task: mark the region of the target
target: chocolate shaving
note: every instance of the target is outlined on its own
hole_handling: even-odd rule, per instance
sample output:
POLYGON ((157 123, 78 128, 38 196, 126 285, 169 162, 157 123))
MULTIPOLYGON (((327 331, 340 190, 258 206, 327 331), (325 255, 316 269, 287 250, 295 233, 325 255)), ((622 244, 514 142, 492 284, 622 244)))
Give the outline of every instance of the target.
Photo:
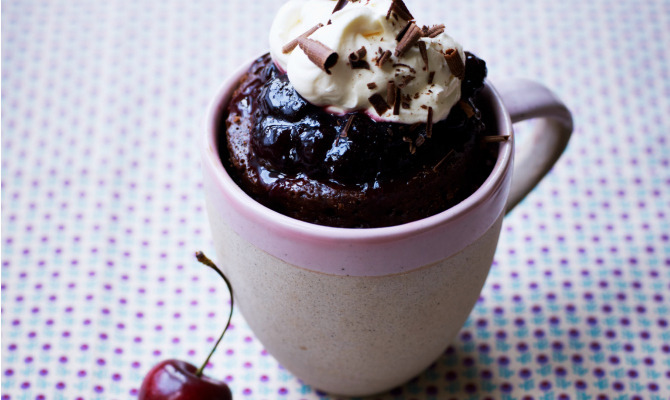
POLYGON ((416 70, 409 65, 402 63, 395 63, 394 62, 393 67, 397 68, 398 67, 404 67, 409 69, 411 73, 416 73, 416 70))
POLYGON ((442 24, 438 24, 440 25, 434 25, 426 30, 424 33, 424 36, 429 38, 433 38, 440 34, 444 32, 445 28, 446 27, 442 24))
POLYGON ((345 7, 345 6, 348 2, 348 0, 338 0, 338 1, 331 14, 336 12, 340 10, 345 7))
POLYGON ((427 119, 426 126, 426 135, 427 139, 432 137, 433 117, 433 111, 432 107, 428 107, 427 119))
POLYGON ((465 74, 465 69, 463 61, 461 58, 460 54, 456 49, 450 48, 445 51, 444 56, 448 66, 453 75, 462 80, 465 74))
POLYGON ((425 70, 429 70, 428 58, 427 54, 426 43, 423 41, 419 40, 417 44, 419 48, 421 57, 423 61, 425 66, 425 70))
POLYGON ((385 112, 391 108, 388 104, 380 94, 374 94, 373 96, 369 97, 369 101, 375 109, 378 115, 380 116, 385 112))
POLYGON ((323 24, 319 23, 307 31, 283 46, 282 51, 282 53, 286 54, 289 53, 295 49, 295 48, 298 44, 301 38, 306 38, 308 37, 317 30, 321 27, 323 26, 323 24))
POLYGON ((396 87, 394 81, 389 81, 387 85, 387 95, 386 100, 389 105, 394 105, 396 102, 396 87))
POLYGON ((342 137, 342 138, 347 137, 349 129, 350 129, 354 119, 355 119, 356 114, 352 114, 348 119, 344 127, 339 136, 342 137))
POLYGON ((403 37, 406 33, 410 26, 411 26, 412 22, 408 22, 399 32, 396 36, 395 40, 399 42, 401 41, 403 37))
POLYGON ((405 88, 409 82, 410 82, 415 79, 415 76, 413 75, 406 75, 401 78, 401 83, 397 86, 400 88, 405 88))
POLYGON ((409 19, 414 19, 409 10, 403 1, 404 0, 393 0, 393 4, 399 9, 403 12, 408 15, 409 19))
POLYGON ((349 59, 351 60, 355 60, 356 61, 364 59, 367 54, 367 51, 364 45, 361 48, 353 52, 349 55, 349 59))
POLYGON ((436 172, 440 165, 453 154, 455 153, 454 149, 451 149, 436 165, 432 168, 434 172, 436 172))
POLYGON ((376 63, 377 66, 380 67, 387 61, 389 60, 391 56, 391 51, 389 50, 387 50, 382 53, 381 54, 376 63))
POLYGON ((395 56, 402 57, 411 47, 415 45, 422 36, 422 31, 417 25, 412 22, 409 28, 396 47, 395 52, 395 56))
POLYGON ((414 143, 412 139, 408 137, 404 137, 401 139, 405 142, 410 144, 409 145, 410 153, 413 154, 416 150, 414 143))
POLYGON ((396 87, 395 96, 395 100, 393 110, 393 115, 399 115, 400 108, 401 102, 401 91, 399 87, 396 87))
POLYGON ((352 69, 370 69, 370 65, 367 61, 362 59, 366 56, 367 52, 366 48, 363 46, 358 50, 349 54, 349 62, 352 69))
POLYGON ((408 94, 407 94, 402 97, 404 97, 403 100, 404 100, 401 105, 404 109, 408 109, 410 108, 410 104, 412 100, 412 96, 408 94))
POLYGON ((402 0, 393 0, 393 1, 387 13, 386 18, 387 19, 390 17, 391 13, 395 13, 399 17, 406 21, 414 20, 414 18, 402 0))
POLYGON ((435 71, 430 71, 428 77, 428 84, 432 84, 433 82, 434 77, 435 75, 435 71))
POLYGON ((328 70, 337 63, 339 57, 338 54, 320 42, 306 38, 299 38, 298 44, 303 51, 312 62, 328 74, 332 73, 328 70))
POLYGON ((482 137, 482 140, 487 143, 494 143, 507 141, 510 137, 510 135, 497 135, 495 136, 486 136, 482 137))
POLYGON ((419 135, 416 140, 415 143, 417 147, 419 147, 423 144, 424 144, 426 139, 425 138, 423 135, 419 135))
POLYGON ((350 65, 352 69, 370 69, 370 66, 368 62, 364 60, 360 60, 356 61, 350 61, 350 65))
POLYGON ((367 84, 367 87, 371 90, 375 89, 376 87, 377 89, 377 84, 375 82, 371 82, 367 84))
POLYGON ((468 102, 461 100, 459 100, 458 104, 464 112, 466 114, 467 118, 470 118, 474 116, 475 112, 473 108, 468 102))
POLYGON ((335 147, 339 145, 339 141, 341 138, 345 138, 348 136, 348 132, 351 127, 352 124, 356 114, 351 114, 342 130, 336 139, 335 143, 335 147))

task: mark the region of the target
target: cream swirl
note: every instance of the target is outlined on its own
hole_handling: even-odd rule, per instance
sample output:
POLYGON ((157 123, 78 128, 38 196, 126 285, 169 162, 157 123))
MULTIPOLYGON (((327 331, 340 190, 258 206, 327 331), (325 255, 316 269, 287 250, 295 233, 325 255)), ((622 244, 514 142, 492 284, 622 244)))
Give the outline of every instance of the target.
POLYGON ((425 43, 425 59, 418 44, 410 47, 400 57, 395 54, 398 43, 395 39, 408 22, 395 15, 387 16, 393 0, 360 0, 356 2, 349 2, 339 11, 332 13, 336 2, 332 0, 290 0, 282 6, 274 20, 270 32, 270 49, 274 62, 287 73, 290 81, 300 95, 313 104, 326 107, 330 112, 345 113, 357 110, 365 110, 372 118, 408 124, 427 121, 428 109, 432 109, 432 121, 444 119, 460 98, 461 80, 451 72, 444 55, 450 48, 459 52, 461 62, 466 59, 461 45, 444 32, 432 37, 423 36, 418 40, 425 43), (309 39, 315 40, 338 53, 340 59, 327 73, 309 59, 299 45, 286 54, 282 50, 285 45, 319 23, 324 25, 310 35, 309 39), (379 115, 369 100, 372 95, 379 94, 385 99, 389 82, 400 88, 400 107, 391 107, 379 115), (369 68, 353 68, 348 58, 350 54, 362 48, 366 49, 365 60, 369 68), (387 50, 392 54, 389 61, 377 66, 376 60, 387 50))

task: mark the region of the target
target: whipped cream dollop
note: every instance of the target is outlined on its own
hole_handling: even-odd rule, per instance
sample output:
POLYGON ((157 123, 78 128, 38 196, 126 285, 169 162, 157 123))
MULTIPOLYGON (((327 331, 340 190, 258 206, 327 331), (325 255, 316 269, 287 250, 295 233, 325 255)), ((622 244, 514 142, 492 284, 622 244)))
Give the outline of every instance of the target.
POLYGON ((465 56, 461 45, 444 32, 417 39, 424 43, 426 51, 422 54, 422 45, 417 42, 405 49, 404 53, 397 54, 396 49, 399 43, 396 39, 408 22, 396 13, 389 13, 394 0, 368 0, 350 1, 341 9, 333 13, 337 1, 329 0, 290 0, 281 7, 270 28, 270 48, 273 61, 286 72, 291 83, 299 94, 313 104, 326 107, 329 112, 340 113, 363 110, 374 119, 410 124, 418 122, 437 121, 446 118, 453 106, 459 101, 461 93, 461 80, 452 71, 445 58, 445 53, 458 52, 460 64, 464 64, 465 56), (319 42, 338 54, 338 61, 326 71, 310 59, 300 45, 286 52, 284 46, 318 24, 324 24, 307 37, 312 40, 319 42), (391 105, 380 114, 380 107, 375 108, 370 99, 376 94, 388 101, 387 90, 390 82, 400 91, 399 106, 391 105), (349 55, 365 48, 364 64, 368 67, 352 68, 349 55), (391 57, 379 66, 379 56, 390 50, 391 57))

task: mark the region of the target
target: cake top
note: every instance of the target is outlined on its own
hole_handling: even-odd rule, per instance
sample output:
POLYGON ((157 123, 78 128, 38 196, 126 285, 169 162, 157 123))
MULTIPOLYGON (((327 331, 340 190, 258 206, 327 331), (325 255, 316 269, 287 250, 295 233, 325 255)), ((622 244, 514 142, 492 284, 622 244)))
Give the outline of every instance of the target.
POLYGON ((446 118, 452 107, 460 100, 465 58, 462 46, 444 32, 444 25, 419 26, 402 0, 290 0, 278 11, 270 31, 270 48, 273 61, 286 72, 291 83, 299 94, 312 104, 325 107, 331 113, 340 114, 363 110, 374 119, 409 124, 420 122, 430 123, 446 118))

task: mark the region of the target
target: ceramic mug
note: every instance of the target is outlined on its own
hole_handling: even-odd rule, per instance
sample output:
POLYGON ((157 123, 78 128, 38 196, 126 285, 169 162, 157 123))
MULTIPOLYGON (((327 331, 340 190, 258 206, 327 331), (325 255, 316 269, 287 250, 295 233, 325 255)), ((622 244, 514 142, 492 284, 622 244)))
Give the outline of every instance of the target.
POLYGON ((477 191, 457 205, 436 215, 397 226, 363 229, 338 228, 312 224, 282 215, 256 202, 238 187, 228 174, 217 151, 217 128, 225 118, 225 110, 238 81, 250 63, 245 64, 225 82, 210 106, 201 148, 207 207, 214 244, 221 267, 232 283, 236 303, 250 327, 265 347, 283 366, 305 382, 323 391, 343 395, 366 395, 388 390, 416 376, 440 356, 461 328, 477 300, 493 259, 504 215, 536 185, 556 161, 566 146, 572 131, 572 115, 559 99, 542 85, 526 80, 509 81, 494 87, 487 82, 481 93, 481 110, 501 135, 510 135, 509 140, 500 143, 497 161, 490 175, 477 191), (539 117, 534 130, 516 151, 517 164, 514 168, 515 144, 512 123, 539 117))

